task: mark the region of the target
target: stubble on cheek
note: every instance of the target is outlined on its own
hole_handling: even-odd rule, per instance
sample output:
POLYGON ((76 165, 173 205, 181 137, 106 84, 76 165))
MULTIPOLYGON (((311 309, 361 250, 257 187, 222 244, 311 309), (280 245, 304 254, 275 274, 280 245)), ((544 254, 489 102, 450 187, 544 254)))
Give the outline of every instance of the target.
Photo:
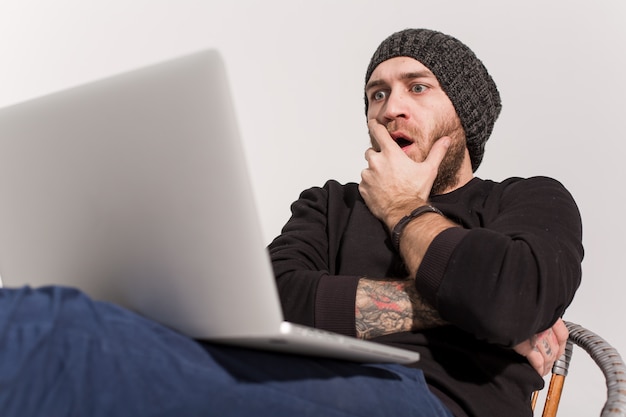
POLYGON ((463 162, 465 155, 465 135, 458 118, 444 127, 438 135, 437 140, 444 136, 449 136, 452 140, 451 144, 439 167, 437 177, 436 177, 431 190, 431 195, 436 195, 441 194, 448 189, 457 185, 459 180, 458 174, 463 162))

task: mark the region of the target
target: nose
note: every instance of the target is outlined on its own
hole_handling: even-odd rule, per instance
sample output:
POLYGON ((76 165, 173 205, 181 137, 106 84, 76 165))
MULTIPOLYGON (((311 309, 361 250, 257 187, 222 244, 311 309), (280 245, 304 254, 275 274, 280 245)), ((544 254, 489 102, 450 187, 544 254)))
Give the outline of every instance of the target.
POLYGON ((387 120, 394 120, 398 118, 409 118, 408 106, 408 102, 407 98, 401 91, 397 90, 391 90, 388 97, 385 102, 383 112, 383 117, 387 120))

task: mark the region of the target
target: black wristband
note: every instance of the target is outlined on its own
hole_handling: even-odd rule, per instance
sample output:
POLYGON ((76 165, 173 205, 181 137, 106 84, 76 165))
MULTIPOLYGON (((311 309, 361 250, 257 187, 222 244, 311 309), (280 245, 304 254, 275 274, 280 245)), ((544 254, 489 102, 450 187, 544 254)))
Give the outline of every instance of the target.
POLYGON ((420 216, 426 213, 435 213, 443 216, 443 214, 440 210, 435 207, 431 205, 425 205, 419 207, 414 210, 408 215, 404 217, 396 224, 391 233, 391 237, 392 243, 396 251, 400 252, 400 239, 403 232, 408 223, 420 216))

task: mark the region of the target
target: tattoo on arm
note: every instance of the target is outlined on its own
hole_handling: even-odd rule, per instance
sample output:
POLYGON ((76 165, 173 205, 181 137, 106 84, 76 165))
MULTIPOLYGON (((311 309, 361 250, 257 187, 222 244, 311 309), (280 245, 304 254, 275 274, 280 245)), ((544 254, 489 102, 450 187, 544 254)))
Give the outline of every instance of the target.
POLYGON ((366 278, 362 278, 359 282, 357 289, 355 312, 357 337, 367 339, 392 333, 415 330, 420 330, 439 326, 447 324, 440 316, 438 312, 421 296, 415 287, 415 281, 410 279, 402 280, 378 280, 366 278))

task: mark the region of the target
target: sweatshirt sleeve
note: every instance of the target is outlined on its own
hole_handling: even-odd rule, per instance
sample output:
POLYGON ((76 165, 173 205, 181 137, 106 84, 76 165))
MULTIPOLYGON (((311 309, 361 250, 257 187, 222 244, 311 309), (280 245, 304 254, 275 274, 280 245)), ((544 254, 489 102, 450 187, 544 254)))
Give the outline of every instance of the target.
POLYGON ((332 269, 329 246, 333 244, 328 235, 328 200, 329 188, 335 183, 329 183, 323 188, 312 188, 303 192, 291 207, 292 214, 279 236, 269 245, 269 249, 285 318, 290 321, 339 333, 355 336, 355 298, 359 276, 341 276, 331 275, 332 269))
POLYGON ((557 181, 543 177, 503 183, 502 188, 490 194, 484 205, 480 227, 453 228, 443 232, 432 242, 417 273, 416 284, 421 293, 435 305, 443 318, 482 340, 507 346, 512 346, 549 327, 560 317, 571 302, 581 280, 581 264, 583 256, 581 219, 577 206, 568 191, 557 181))

